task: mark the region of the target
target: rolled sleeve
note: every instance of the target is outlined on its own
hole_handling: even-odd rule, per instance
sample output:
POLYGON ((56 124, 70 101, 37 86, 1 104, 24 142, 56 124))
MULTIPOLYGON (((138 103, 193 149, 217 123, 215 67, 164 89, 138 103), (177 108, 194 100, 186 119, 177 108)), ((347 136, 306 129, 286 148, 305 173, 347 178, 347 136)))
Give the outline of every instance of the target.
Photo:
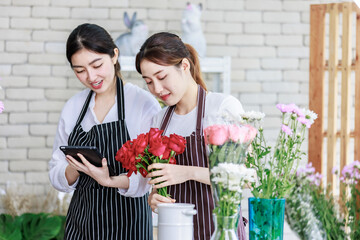
POLYGON ((127 189, 118 188, 118 192, 122 195, 126 197, 141 197, 145 195, 150 190, 150 186, 148 183, 149 179, 148 178, 144 178, 141 174, 132 174, 129 178, 129 188, 127 189))

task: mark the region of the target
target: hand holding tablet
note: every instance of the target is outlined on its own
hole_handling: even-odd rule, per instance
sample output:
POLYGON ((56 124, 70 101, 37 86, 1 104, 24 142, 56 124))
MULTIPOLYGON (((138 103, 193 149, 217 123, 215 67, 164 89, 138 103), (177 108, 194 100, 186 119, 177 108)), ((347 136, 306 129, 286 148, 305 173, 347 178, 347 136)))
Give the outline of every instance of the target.
MULTIPOLYGON (((71 156, 75 159, 80 162, 82 162, 80 158, 77 154, 79 153, 83 155, 89 162, 95 166, 100 167, 102 167, 102 162, 103 156, 95 146, 59 146, 60 150, 66 155, 70 155, 71 156)), ((109 171, 110 176, 114 176, 115 174, 114 170, 108 165, 109 171)))

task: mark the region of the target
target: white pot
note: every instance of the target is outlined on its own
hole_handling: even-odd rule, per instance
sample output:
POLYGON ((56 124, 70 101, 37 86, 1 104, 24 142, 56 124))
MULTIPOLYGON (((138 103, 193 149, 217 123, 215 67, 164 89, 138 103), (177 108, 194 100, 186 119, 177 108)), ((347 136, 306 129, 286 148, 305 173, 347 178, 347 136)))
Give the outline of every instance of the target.
POLYGON ((158 205, 158 210, 157 208, 158 216, 158 240, 189 240, 193 239, 193 217, 198 211, 194 209, 195 205, 194 204, 180 203, 162 203, 158 205))

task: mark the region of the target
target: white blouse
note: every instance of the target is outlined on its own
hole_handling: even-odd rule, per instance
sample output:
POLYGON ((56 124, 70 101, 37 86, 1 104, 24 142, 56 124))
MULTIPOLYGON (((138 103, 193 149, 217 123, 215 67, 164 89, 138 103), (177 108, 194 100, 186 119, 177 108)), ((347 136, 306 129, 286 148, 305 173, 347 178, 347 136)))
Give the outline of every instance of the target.
MULTIPOLYGON (((71 192, 76 188, 77 180, 73 185, 69 185, 65 176, 65 170, 68 164, 63 153, 58 146, 68 145, 68 138, 74 127, 78 118, 85 101, 89 93, 90 89, 85 89, 69 99, 64 106, 59 121, 57 131, 54 141, 52 157, 49 163, 49 175, 51 183, 57 190, 65 192, 71 192)), ((125 114, 125 119, 131 139, 136 138, 139 134, 144 133, 149 131, 152 117, 159 112, 161 108, 158 102, 150 93, 131 83, 124 84, 125 114)), ((150 189, 147 183, 148 179, 142 177, 140 173, 131 175, 129 183, 129 189, 119 189, 120 193, 126 196, 133 196, 131 197, 142 196, 150 189)), ((95 105, 95 92, 92 96, 90 103, 81 125, 84 131, 89 131, 95 125, 101 124, 97 119, 93 109, 95 105)), ((114 122, 118 120, 117 105, 117 100, 107 114, 102 123, 114 122)))

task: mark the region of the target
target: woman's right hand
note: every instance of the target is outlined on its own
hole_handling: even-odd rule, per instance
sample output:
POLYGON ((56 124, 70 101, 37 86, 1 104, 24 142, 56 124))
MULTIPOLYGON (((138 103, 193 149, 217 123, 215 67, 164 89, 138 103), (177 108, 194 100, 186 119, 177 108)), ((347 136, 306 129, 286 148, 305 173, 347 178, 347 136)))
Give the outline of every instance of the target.
POLYGON ((155 209, 157 209, 157 205, 160 203, 175 203, 176 200, 169 197, 164 197, 157 193, 156 189, 153 189, 153 190, 150 194, 148 198, 148 203, 150 206, 153 212, 155 212, 155 209))

